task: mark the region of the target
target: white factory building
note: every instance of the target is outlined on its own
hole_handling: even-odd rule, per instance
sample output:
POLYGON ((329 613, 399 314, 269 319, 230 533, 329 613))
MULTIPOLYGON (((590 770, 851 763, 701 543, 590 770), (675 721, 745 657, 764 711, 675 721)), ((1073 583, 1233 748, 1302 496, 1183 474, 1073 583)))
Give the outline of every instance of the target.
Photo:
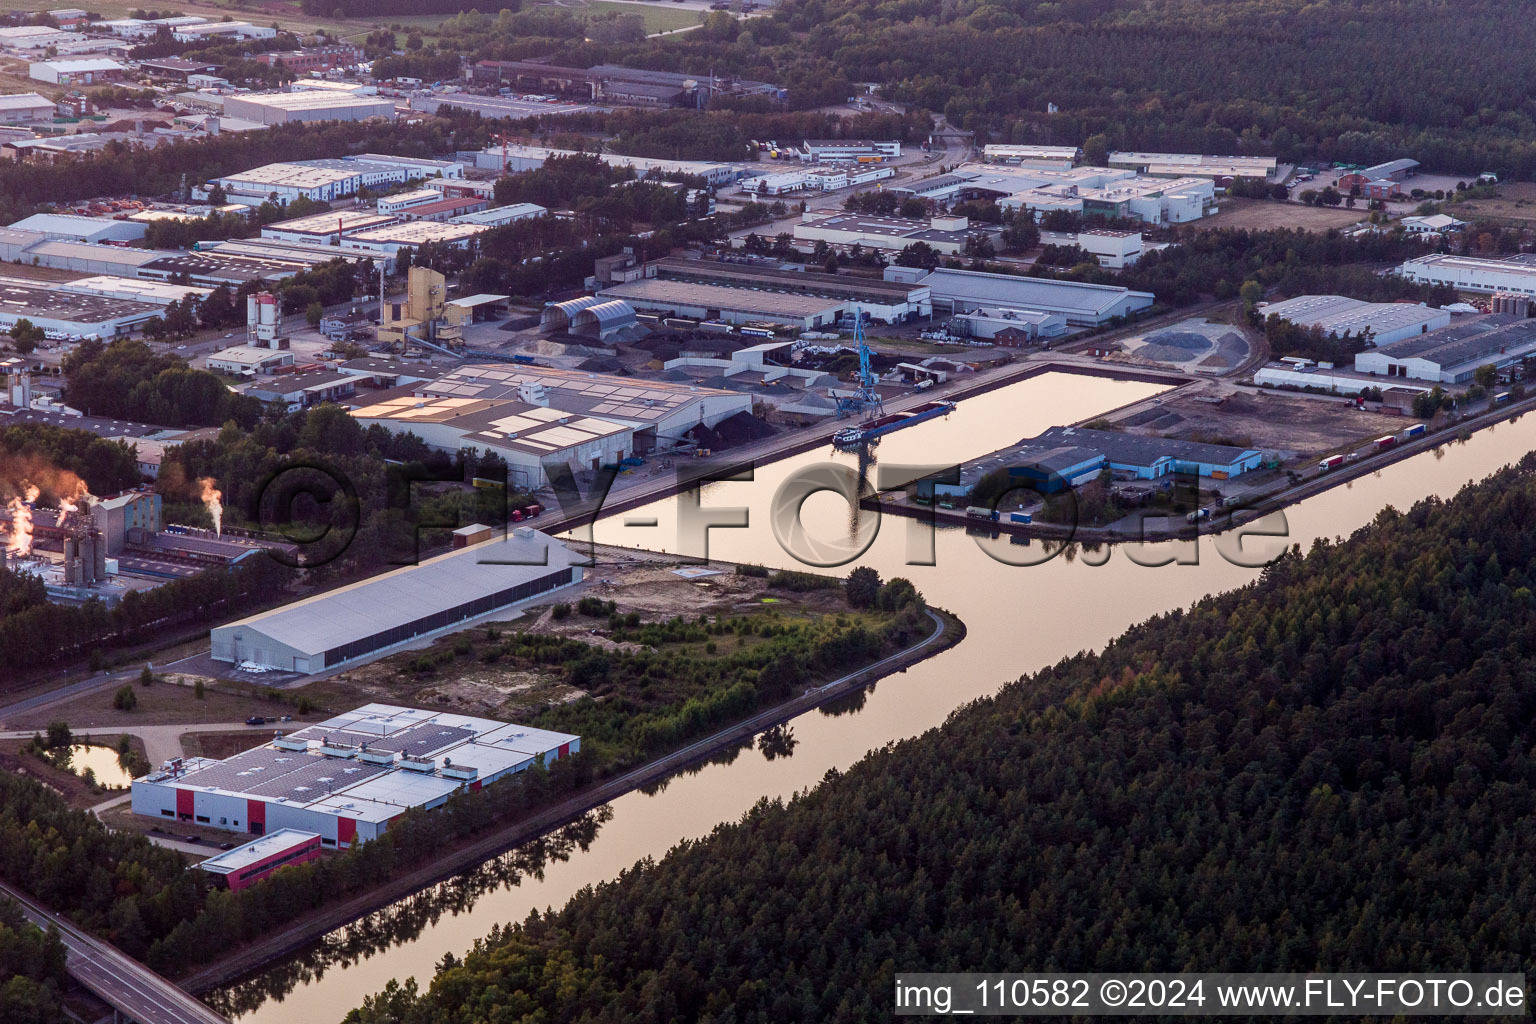
POLYGON ((480 224, 444 223, 428 221, 411 221, 348 232, 341 237, 340 249, 392 260, 404 248, 416 249, 428 242, 446 246, 465 247, 473 244, 477 236, 490 229, 480 224))
POLYGON ((1406 261, 1396 269, 1396 273, 1409 280, 1424 284, 1447 285, 1460 291, 1486 293, 1509 292, 1536 297, 1536 261, 1526 254, 1503 258, 1430 254, 1406 261))
POLYGON ((1488 365, 1504 368, 1536 356, 1536 319, 1520 318, 1503 312, 1360 352, 1355 357, 1355 370, 1360 373, 1450 384, 1463 384, 1471 381, 1479 368, 1488 365))
POLYGON ((1214 210, 1215 187, 1212 179, 1192 175, 1174 178, 1141 175, 1132 169, 1085 166, 1065 168, 973 163, 959 166, 945 175, 892 187, 895 192, 946 203, 977 197, 992 199, 1005 209, 1025 209, 1039 216, 1056 210, 1094 216, 1133 219, 1157 225, 1195 221, 1214 210))
POLYGON ((1229 177, 1268 179, 1276 172, 1277 162, 1274 157, 1229 156, 1171 153, 1116 151, 1109 154, 1107 162, 1111 168, 1132 170, 1139 174, 1169 178, 1192 177, 1216 178, 1229 177))
POLYGON ((23 319, 44 330, 48 337, 57 339, 97 337, 105 340, 131 331, 164 311, 162 305, 82 291, 66 291, 57 286, 28 279, 0 277, 0 330, 7 330, 23 319))
POLYGON ((543 216, 548 212, 545 207, 531 203, 517 203, 461 215, 450 219, 450 223, 477 225, 489 227, 502 226, 519 220, 535 218, 543 216))
POLYGON ((320 835, 325 848, 346 848, 381 836, 392 821, 410 809, 434 810, 456 793, 477 790, 538 765, 546 765, 580 751, 579 736, 461 715, 381 704, 369 704, 222 760, 199 757, 174 759, 132 784, 133 813, 162 820, 261 835, 289 828, 320 835))
POLYGON ((957 336, 996 341, 1003 346, 1043 341, 1065 335, 1068 326, 1065 317, 1059 314, 1030 310, 977 307, 958 311, 947 324, 949 331, 957 336))
POLYGON ((340 210, 263 225, 260 234, 261 238, 313 246, 338 245, 341 238, 346 233, 394 224, 397 218, 364 210, 340 210))
POLYGON ((363 187, 363 169, 359 167, 318 167, 296 162, 264 165, 214 179, 228 194, 263 199, 274 197, 283 205, 300 197, 326 201, 352 195, 363 187))
POLYGON ((56 113, 55 104, 50 100, 36 93, 13 94, 0 95, 0 123, 9 124, 27 124, 41 122, 51 122, 56 113))
POLYGON ((127 68, 113 59, 98 57, 67 60, 52 60, 29 64, 29 75, 31 79, 57 85, 77 85, 94 84, 118 80, 127 72, 127 68))
MULTIPOLYGON (((610 166, 631 168, 637 177, 652 174, 659 176, 691 176, 703 178, 710 186, 719 186, 741 178, 763 173, 756 165, 682 160, 669 160, 600 153, 595 155, 610 166)), ((492 146, 474 155, 476 169, 511 173, 539 169, 549 158, 579 155, 576 151, 562 150, 533 146, 510 144, 506 146, 492 146)))
POLYGON ((435 449, 455 453, 465 449, 486 450, 503 458, 508 465, 509 483, 525 493, 550 485, 549 470, 560 465, 577 472, 617 463, 633 453, 633 427, 592 416, 571 415, 555 409, 515 400, 398 397, 353 409, 353 417, 364 427, 377 425, 396 434, 414 434, 435 449))
POLYGON ((394 101, 387 97, 366 96, 320 91, 302 91, 286 93, 231 95, 224 99, 223 107, 225 115, 267 125, 312 121, 357 121, 375 117, 393 119, 395 112, 394 101))
POLYGON ((133 242, 143 239, 147 229, 146 224, 142 222, 66 214, 38 213, 13 223, 9 227, 14 230, 37 232, 51 240, 99 243, 108 241, 133 242))
POLYGON ((366 658, 480 617, 519 606, 581 581, 582 570, 564 544, 528 527, 516 527, 502 537, 454 551, 210 630, 211 658, 236 665, 249 662, 284 672, 310 674, 366 658))
POLYGON ((1115 286, 974 271, 939 268, 926 273, 919 268, 889 266, 884 273, 887 280, 916 282, 929 287, 934 310, 951 313, 979 307, 1027 310, 1060 315, 1072 327, 1101 326, 1117 317, 1128 318, 1150 309, 1155 300, 1153 294, 1115 286))
POLYGON ((831 245, 843 247, 859 246, 896 252, 921 241, 938 252, 948 255, 960 255, 972 238, 984 238, 995 234, 997 229, 984 224, 972 226, 966 216, 935 216, 922 220, 894 217, 884 217, 837 211, 826 213, 807 211, 793 228, 793 238, 798 242, 824 241, 831 245))
POLYGON ((1273 303, 1260 303, 1257 308, 1262 317, 1276 316, 1300 326, 1317 328, 1330 337, 1349 336, 1368 339, 1372 345, 1381 346, 1445 327, 1451 323, 1451 314, 1447 311, 1412 303, 1373 303, 1338 295, 1304 295, 1273 303))
POLYGON ((521 401, 545 406, 573 417, 591 416, 625 425, 633 431, 636 450, 651 451, 659 441, 675 442, 696 425, 713 427, 728 416, 751 411, 752 395, 665 381, 646 380, 550 367, 522 367, 504 364, 470 364, 412 388, 416 396, 521 401))
POLYGON ((1030 168, 1053 169, 1069 169, 1077 162, 1080 151, 1077 146, 1059 146, 992 144, 983 147, 983 162, 1007 164, 1030 168))
POLYGON ((237 39, 263 39, 274 38, 278 30, 270 26, 261 26, 239 21, 222 21, 220 22, 202 22, 173 27, 173 35, 178 41, 185 42, 207 43, 222 42, 237 39))
POLYGON ((869 160, 897 158, 901 156, 902 148, 901 142, 896 140, 808 140, 803 142, 797 154, 801 160, 808 162, 836 161, 851 162, 862 159, 869 160))

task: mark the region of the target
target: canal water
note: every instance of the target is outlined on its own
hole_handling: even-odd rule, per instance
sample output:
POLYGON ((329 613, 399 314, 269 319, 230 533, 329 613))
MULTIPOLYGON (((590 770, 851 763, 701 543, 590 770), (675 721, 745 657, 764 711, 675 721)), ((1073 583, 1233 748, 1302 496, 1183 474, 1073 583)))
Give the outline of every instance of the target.
MULTIPOLYGON (((612 815, 585 850, 546 865, 540 873, 457 904, 408 940, 339 963, 300 957, 226 993, 237 1004, 256 1004, 255 988, 292 989, 236 1015, 251 1024, 338 1021, 367 994, 412 976, 425 987, 445 953, 461 955, 496 924, 520 921, 532 911, 561 907, 578 890, 613 878, 644 856, 658 858, 679 841, 704 836, 720 823, 737 819, 762 797, 783 798, 819 783, 830 769, 845 770, 871 749, 939 726, 955 708, 1079 650, 1099 648, 1131 624, 1254 580, 1260 553, 1350 533, 1369 522, 1384 505, 1405 508, 1426 495, 1448 495, 1536 447, 1536 417, 1527 417, 1384 468, 1284 511, 1284 538, 1248 538, 1238 559, 1224 558, 1212 537, 1193 542, 1091 549, 979 537, 955 527, 927 533, 903 518, 860 511, 824 492, 805 500, 806 517, 820 524, 805 538, 780 530, 794 544, 834 554, 855 538, 869 546, 855 563, 911 579, 931 603, 959 614, 969 629, 963 643, 878 683, 856 707, 807 713, 793 721, 794 754, 770 759, 753 750, 674 778, 656 792, 633 792, 611 804, 612 815)), ((1000 448, 1053 424, 1074 422, 1159 393, 1159 385, 1050 373, 963 402, 951 416, 886 436, 873 453, 877 465, 954 462, 1000 448)), ((786 479, 812 468, 830 481, 859 474, 859 455, 833 453, 828 447, 757 469, 754 481, 708 484, 699 503, 705 511, 747 507, 750 526, 709 531, 709 552, 716 559, 804 569, 786 550, 767 521, 773 496, 786 479)), ((655 549, 693 550, 678 540, 675 498, 599 522, 594 534, 600 542, 655 549), (657 525, 625 526, 652 518, 657 525)), ((378 931, 377 920, 353 927, 378 931)))

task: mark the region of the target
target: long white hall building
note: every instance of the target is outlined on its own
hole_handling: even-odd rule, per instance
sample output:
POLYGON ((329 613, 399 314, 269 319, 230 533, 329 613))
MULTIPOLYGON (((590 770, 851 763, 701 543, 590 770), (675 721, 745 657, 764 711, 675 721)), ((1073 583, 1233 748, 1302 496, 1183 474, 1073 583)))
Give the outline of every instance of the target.
POLYGON ((434 810, 458 792, 476 790, 539 764, 549 764, 580 750, 578 736, 474 717, 380 704, 369 704, 226 759, 180 758, 133 782, 131 797, 134 814, 257 835, 288 828, 320 834, 325 848, 346 848, 382 835, 394 819, 414 808, 434 810))

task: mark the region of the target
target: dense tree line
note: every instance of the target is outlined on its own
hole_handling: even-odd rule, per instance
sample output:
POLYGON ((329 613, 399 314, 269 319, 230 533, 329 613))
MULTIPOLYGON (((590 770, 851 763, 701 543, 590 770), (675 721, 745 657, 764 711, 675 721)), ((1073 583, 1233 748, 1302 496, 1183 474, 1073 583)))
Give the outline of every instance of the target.
POLYGON ((190 368, 178 356, 154 353, 144 342, 123 339, 107 343, 85 340, 66 356, 63 365, 66 377, 64 397, 69 404, 95 415, 173 426, 220 425, 231 420, 250 427, 261 413, 259 401, 231 392, 215 374, 190 368))
MULTIPOLYGON (((44 423, 18 423, 0 429, 0 463, 4 464, 8 476, 28 479, 47 489, 51 473, 30 471, 34 466, 71 473, 83 480, 92 494, 111 494, 137 485, 142 480, 132 448, 120 442, 109 441, 90 430, 65 428, 44 423)), ((75 497, 71 494, 46 493, 48 498, 75 497)))
POLYGON ((1536 456, 1447 501, 1425 500, 1404 514, 1388 509, 1351 538, 1288 554, 1253 584, 1135 626, 1099 654, 1078 654, 957 711, 941 728, 885 748, 786 802, 764 800, 743 818, 520 924, 499 929, 441 972, 425 994, 394 983, 348 1018, 351 1024, 455 1024, 474 1021, 863 1020, 888 1016, 894 969, 917 964, 928 970, 1189 971, 1529 971, 1536 954, 1536 871, 1527 852, 1536 840, 1536 456))
MULTIPOLYGON (((1247 280, 1287 295, 1342 292, 1375 301, 1410 299, 1441 305, 1456 301, 1453 288, 1421 285, 1396 276, 1381 276, 1372 270, 1424 253, 1418 241, 1389 233, 1346 237, 1336 232, 1317 233, 1296 229, 1248 230, 1222 229, 1180 233, 1177 245, 1145 254, 1134 266, 1117 272, 1081 263, 1062 275, 1071 279, 1120 284, 1134 289, 1152 292, 1160 303, 1178 306, 1199 302, 1202 297, 1235 298, 1247 280)), ((1039 276, 1059 276, 1043 264, 1031 272, 1039 276)))
POLYGON ((106 829, 90 812, 70 808, 63 797, 36 779, 0 772, 0 877, 29 893, 52 910, 105 937, 129 955, 143 959, 152 941, 195 913, 201 899, 198 882, 177 852, 156 846, 137 834, 106 829))
POLYGON ((65 949, 57 930, 51 927, 46 932, 26 920, 19 904, 8 898, 0 898, 0 980, 0 1019, 10 1024, 53 1024, 67 1020, 58 995, 68 983, 65 949))
POLYGON ((37 600, 36 589, 13 581, 9 570, 0 570, 0 595, 12 595, 7 612, 0 619, 0 648, 7 654, 0 662, 0 680, 15 679, 24 671, 143 642, 200 623, 229 617, 235 612, 275 597, 288 579, 288 571, 266 557, 249 559, 232 569, 216 568, 148 590, 131 590, 110 607, 95 598, 79 606, 37 600))

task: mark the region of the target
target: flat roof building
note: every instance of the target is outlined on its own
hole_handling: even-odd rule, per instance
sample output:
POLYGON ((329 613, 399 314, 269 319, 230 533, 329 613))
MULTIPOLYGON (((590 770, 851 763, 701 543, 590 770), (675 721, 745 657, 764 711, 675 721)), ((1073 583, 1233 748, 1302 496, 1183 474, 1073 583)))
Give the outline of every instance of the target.
POLYGON ((712 427, 731 415, 751 411, 752 396, 740 393, 665 381, 646 380, 566 369, 495 364, 469 364, 412 389, 417 396, 521 401, 546 406, 571 416, 592 416, 626 425, 634 430, 636 450, 651 451, 662 439, 675 443, 691 428, 701 424, 712 427))
POLYGON ((444 198, 442 192, 431 188, 424 187, 381 197, 375 202, 376 209, 380 214, 398 215, 410 208, 440 201, 444 198))
POLYGON ((1272 157, 1223 156, 1171 153, 1117 151, 1109 153, 1108 164, 1111 168, 1123 168, 1154 177, 1235 177, 1267 179, 1274 174, 1278 162, 1272 157))
POLYGON ((224 111, 228 115, 268 125, 312 121, 357 121, 375 117, 393 119, 395 115, 394 101, 388 97, 368 96, 317 91, 302 91, 291 93, 232 95, 225 98, 224 111))
POLYGON ((1072 167, 1078 158, 1080 150, 1075 146, 1059 146, 992 144, 983 147, 983 160, 987 163, 1010 164, 1025 167, 1066 169, 1072 167))
POLYGON ((29 64, 29 78, 56 85, 77 85, 96 84, 121 80, 127 71, 126 67, 114 60, 98 57, 69 60, 54 60, 29 64))
POLYGON ((9 124, 27 124, 41 122, 51 122, 55 115, 55 103, 37 93, 0 94, 0 123, 9 124))
POLYGON ((324 402, 336 402, 355 394, 357 378, 353 375, 332 371, 314 371, 275 376, 262 380, 246 389, 247 394, 265 403, 276 401, 285 403, 291 413, 324 402))
POLYGON ((509 483, 526 492, 549 486, 549 468, 562 465, 575 472, 598 469, 602 465, 615 465, 633 453, 633 428, 620 422, 589 416, 574 416, 556 409, 508 400, 405 397, 354 408, 353 415, 363 427, 378 425, 394 433, 413 433, 435 449, 450 452, 480 448, 502 457, 508 465, 509 483))
POLYGON ((110 241, 137 241, 143 238, 147 229, 144 223, 69 214, 40 213, 22 219, 8 226, 13 229, 38 232, 48 239, 96 243, 110 241))
POLYGON ((581 581, 582 569, 563 543, 526 527, 517 527, 498 539, 439 556, 211 630, 212 658, 237 665, 249 662, 285 672, 309 674, 366 658, 488 614, 528 603, 581 581))
POLYGON ((1357 372, 1438 382, 1444 384, 1462 384, 1472 380, 1478 368, 1487 365, 1502 369, 1536 355, 1536 319, 1518 318, 1513 314, 1500 313, 1402 340, 1359 353, 1354 357, 1357 372))
POLYGON ((1127 473, 1141 479, 1154 479, 1173 473, 1190 473, 1217 479, 1229 479, 1258 467, 1262 461, 1262 452, 1255 449, 1134 434, 1119 431, 1057 426, 1048 429, 1026 443, 1042 451, 1067 447, 1096 451, 1104 456, 1111 470, 1127 473))
POLYGON ((339 244, 342 249, 392 259, 403 248, 415 249, 428 242, 441 245, 461 247, 471 245, 476 237, 489 229, 483 225, 438 223, 430 221, 411 221, 346 233, 339 244))
POLYGON ((932 314, 929 290, 925 284, 804 271, 776 269, 721 261, 666 258, 647 263, 636 273, 625 273, 626 280, 598 290, 601 298, 622 298, 637 306, 676 303, 713 310, 721 302, 720 313, 764 319, 779 310, 776 322, 814 326, 818 317, 823 325, 851 312, 855 305, 875 321, 897 325, 932 314), (624 290, 627 284, 647 281, 706 286, 714 290, 693 292, 675 288, 624 290))
POLYGON ((209 355, 205 361, 206 368, 211 371, 239 375, 251 375, 271 372, 279 367, 293 365, 294 358, 292 350, 276 350, 243 345, 225 349, 209 355))
MULTIPOLYGON (((764 173, 766 168, 760 169, 755 165, 636 157, 610 153, 591 154, 611 166, 631 168, 639 177, 652 172, 659 176, 690 176, 702 178, 710 185, 719 186, 741 178, 764 173)), ((491 146, 474 155, 477 169, 512 173, 538 169, 550 158, 580 155, 576 151, 521 145, 491 146)))
POLYGON ((938 216, 919 220, 900 217, 884 217, 846 212, 818 213, 806 212, 793 230, 794 240, 806 242, 824 241, 830 244, 847 247, 854 245, 897 252, 920 241, 944 255, 961 254, 972 239, 988 237, 996 232, 995 228, 971 225, 965 216, 938 216))
POLYGON ((228 193, 265 199, 274 197, 283 205, 301 196, 307 199, 325 201, 352 195, 364 186, 362 168, 354 166, 318 167, 304 163, 287 162, 264 165, 214 179, 228 193))
POLYGON ((320 833, 283 828, 204 860, 196 866, 212 876, 219 887, 235 891, 250 887, 283 867, 305 863, 319 858, 323 847, 320 833))
POLYGON ((1381 346, 1448 326, 1452 320, 1450 312, 1412 303, 1373 303, 1338 295, 1304 295, 1277 302, 1259 304, 1258 311, 1263 316, 1276 316, 1301 326, 1317 328, 1330 337, 1351 336, 1368 340, 1374 345, 1381 346))
POLYGON ((1482 293, 1511 292, 1528 296, 1536 296, 1536 266, 1518 258, 1496 258, 1442 254, 1430 254, 1411 259, 1400 265, 1395 272, 1406 279, 1424 284, 1443 284, 1461 291, 1482 293))
MULTIPOLYGON (((1099 326, 1117 317, 1131 317, 1150 308, 1156 299, 1152 294, 1115 286, 973 271, 940 268, 915 279, 930 289, 934 306, 952 312, 980 306, 1012 308, 1059 314, 1072 326, 1099 326)), ((887 267, 886 276, 897 276, 917 269, 887 267)))
MULTIPOLYGON (((393 820, 412 808, 428 810, 441 806, 453 794, 482 788, 539 764, 547 764, 580 751, 578 736, 462 715, 370 703, 223 760, 199 757, 174 759, 133 783, 132 808, 139 815, 276 838, 284 829, 316 834, 322 847, 343 848, 379 837, 393 820)), ((241 852, 225 865, 240 873, 304 847, 302 841, 241 852)), ((489 541, 447 557, 499 546, 489 541)))
POLYGON ((543 216, 548 212, 545 207, 531 203, 518 203, 455 216, 451 218, 451 223, 480 225, 489 227, 500 226, 519 220, 535 218, 543 216))
POLYGON ((127 333, 164 312, 162 306, 150 303, 110 297, 97 294, 67 291, 32 280, 0 277, 0 327, 8 329, 24 318, 46 332, 49 338, 79 338, 95 336, 105 339, 127 333))
POLYGON ((328 212, 264 225, 261 230, 261 238, 312 246, 336 246, 345 233, 393 224, 399 219, 395 216, 354 209, 328 212))
POLYGON ((799 151, 800 158, 808 162, 831 161, 853 161, 861 157, 886 159, 900 157, 902 152, 901 142, 897 140, 863 140, 807 139, 802 144, 799 151))

